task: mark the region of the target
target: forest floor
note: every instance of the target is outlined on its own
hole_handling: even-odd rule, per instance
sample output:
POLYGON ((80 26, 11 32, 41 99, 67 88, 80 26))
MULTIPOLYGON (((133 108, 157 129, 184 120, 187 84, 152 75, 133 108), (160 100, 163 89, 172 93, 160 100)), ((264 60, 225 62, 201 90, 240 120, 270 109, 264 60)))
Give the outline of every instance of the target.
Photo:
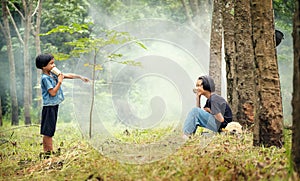
POLYGON ((0 128, 0 180, 206 180, 296 180, 300 180, 292 170, 290 159, 291 135, 291 131, 285 130, 285 145, 283 148, 271 147, 269 148, 252 146, 252 133, 245 133, 239 136, 234 135, 218 134, 214 136, 207 144, 203 144, 203 135, 197 134, 179 147, 171 154, 164 158, 152 162, 135 164, 121 162, 101 154, 87 140, 82 137, 81 133, 77 127, 70 123, 58 124, 58 128, 54 137, 54 145, 56 153, 47 158, 43 158, 42 149, 42 138, 39 133, 39 125, 17 127, 5 126, 0 128))

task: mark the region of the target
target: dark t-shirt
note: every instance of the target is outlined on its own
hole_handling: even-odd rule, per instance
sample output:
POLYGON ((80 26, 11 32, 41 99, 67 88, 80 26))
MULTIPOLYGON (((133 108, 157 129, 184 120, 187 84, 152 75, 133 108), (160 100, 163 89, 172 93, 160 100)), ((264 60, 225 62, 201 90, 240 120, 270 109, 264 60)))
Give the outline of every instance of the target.
POLYGON ((221 123, 220 128, 224 128, 226 127, 228 123, 232 121, 232 113, 231 109, 226 100, 222 97, 216 94, 211 94, 211 96, 209 99, 208 98, 204 107, 206 107, 210 108, 212 116, 213 115, 217 115, 215 114, 221 113, 222 114, 224 118, 224 122, 221 123))

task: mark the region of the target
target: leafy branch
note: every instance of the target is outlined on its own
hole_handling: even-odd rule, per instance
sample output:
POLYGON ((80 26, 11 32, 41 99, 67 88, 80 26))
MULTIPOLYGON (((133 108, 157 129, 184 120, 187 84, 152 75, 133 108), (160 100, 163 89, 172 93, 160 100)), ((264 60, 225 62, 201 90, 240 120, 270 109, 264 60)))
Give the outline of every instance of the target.
POLYGON ((70 26, 59 26, 55 28, 44 34, 41 34, 41 36, 46 36, 55 33, 83 34, 88 36, 76 39, 72 42, 68 42, 64 43, 72 47, 71 53, 67 54, 61 53, 57 54, 53 54, 56 59, 62 60, 66 60, 72 57, 79 57, 88 54, 92 54, 93 59, 92 63, 86 63, 83 65, 92 68, 92 96, 90 112, 89 119, 89 137, 92 138, 92 118, 94 105, 95 89, 95 75, 96 71, 102 71, 105 63, 112 62, 129 65, 135 66, 139 66, 142 64, 133 60, 119 61, 116 60, 124 56, 121 54, 109 53, 105 51, 106 47, 113 45, 121 45, 129 42, 133 42, 143 49, 147 49, 145 45, 131 37, 128 32, 120 32, 113 30, 102 30, 99 34, 102 36, 96 36, 95 33, 92 33, 92 23, 84 24, 78 24, 74 23, 70 26), (97 59, 99 56, 104 58, 101 63, 97 63, 97 59))

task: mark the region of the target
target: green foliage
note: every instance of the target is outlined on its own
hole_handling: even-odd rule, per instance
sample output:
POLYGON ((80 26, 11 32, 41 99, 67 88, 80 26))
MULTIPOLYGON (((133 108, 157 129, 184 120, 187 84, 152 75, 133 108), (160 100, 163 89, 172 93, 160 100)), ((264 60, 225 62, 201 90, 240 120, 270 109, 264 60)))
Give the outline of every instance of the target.
POLYGON ((69 26, 65 26, 61 25, 54 28, 47 32, 48 33, 40 34, 40 36, 42 36, 49 35, 53 33, 66 33, 66 32, 70 34, 78 33, 80 34, 84 33, 88 33, 88 24, 81 24, 73 23, 69 26))
MULTIPOLYGON (((88 1, 84 0, 59 0, 61 1, 53 0, 43 1, 43 7, 41 27, 41 33, 47 32, 55 27, 62 26, 68 26, 74 24, 83 24, 87 21, 88 17, 88 11, 89 5, 88 1)), ((42 45, 41 43, 43 53, 44 52, 55 53, 60 52, 67 53, 70 51, 67 46, 61 43, 63 42, 69 42, 82 36, 78 34, 60 33, 58 34, 52 34, 48 36, 41 36, 42 45)))
MULTIPOLYGON (((52 29, 46 33, 40 35, 45 36, 57 33, 81 34, 86 35, 90 34, 88 36, 76 39, 70 42, 66 42, 65 44, 70 46, 73 48, 69 54, 62 53, 58 53, 54 54, 55 58, 59 60, 65 60, 71 57, 78 57, 82 56, 86 54, 93 53, 95 57, 100 53, 102 57, 107 57, 111 61, 112 61, 123 56, 121 54, 117 54, 105 52, 105 47, 112 45, 120 45, 135 40, 126 32, 120 32, 113 30, 102 30, 98 33, 103 36, 96 36, 93 32, 93 25, 91 22, 86 24, 80 24, 74 23, 69 26, 59 26, 52 29)), ((134 61, 130 60, 128 61, 124 61, 119 63, 134 65, 139 65, 139 63, 135 63, 134 61)), ((136 44, 140 47, 146 49, 146 48, 141 42, 135 41, 136 44)), ((96 67, 96 70, 102 70, 103 65, 99 65, 101 66, 96 67)), ((86 67, 90 64, 85 64, 86 67)), ((104 63, 108 61, 104 61, 104 63)))
POLYGON ((99 0, 94 0, 94 7, 101 7, 101 9, 94 10, 106 14, 111 18, 118 23, 121 23, 125 21, 130 21, 147 18, 159 18, 166 19, 177 22, 184 23, 186 19, 183 6, 182 7, 181 1, 166 0, 162 1, 152 0, 127 1, 121 1, 99 0))
POLYGON ((4 111, 3 110, 4 114, 3 119, 6 120, 11 120, 12 105, 10 104, 12 104, 11 101, 11 96, 7 93, 9 92, 6 92, 6 96, 4 97, 5 99, 3 102, 4 106, 5 105, 3 109, 4 111))
MULTIPOLYGON (((59 26, 55 28, 44 34, 45 35, 49 35, 57 33, 81 34, 85 34, 84 37, 79 38, 74 40, 70 42, 66 42, 65 44, 71 46, 71 50, 69 54, 59 54, 63 57, 54 57, 57 59, 67 59, 71 57, 81 57, 86 55, 90 55, 93 57, 91 62, 86 63, 83 65, 92 68, 92 99, 90 112, 89 125, 89 134, 91 138, 92 124, 92 115, 94 108, 94 102, 95 92, 94 94, 95 86, 95 72, 103 70, 104 64, 110 61, 115 61, 116 57, 117 59, 123 56, 120 54, 109 53, 106 49, 108 46, 117 45, 121 45, 134 40, 127 32, 120 32, 113 30, 101 30, 98 36, 93 30, 92 23, 84 24, 78 24, 74 23, 70 26, 59 26), (90 36, 85 36, 88 34, 90 36)), ((130 65, 140 65, 139 63, 135 63, 135 61, 129 60, 125 61, 117 62, 120 63, 130 65)), ((141 42, 137 43, 140 47, 145 48, 145 47, 141 42)))
POLYGON ((295 0, 273 0, 273 5, 275 16, 275 20, 276 25, 284 29, 284 30, 288 30, 291 31, 293 23, 293 17, 295 9, 295 0))
POLYGON ((141 63, 139 62, 137 62, 133 60, 128 60, 124 61, 119 62, 122 64, 136 66, 141 66, 141 63))
POLYGON ((285 144, 284 142, 284 147, 286 151, 287 165, 287 169, 289 176, 292 176, 294 170, 293 167, 292 150, 291 151, 292 143, 292 131, 290 130, 285 129, 283 130, 284 132, 284 138, 285 144))

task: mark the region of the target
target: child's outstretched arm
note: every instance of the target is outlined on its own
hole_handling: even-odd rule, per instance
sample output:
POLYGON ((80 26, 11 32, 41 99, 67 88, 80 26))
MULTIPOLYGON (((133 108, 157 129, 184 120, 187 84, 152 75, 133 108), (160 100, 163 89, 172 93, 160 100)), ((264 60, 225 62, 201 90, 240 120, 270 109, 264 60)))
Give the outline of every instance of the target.
POLYGON ((80 79, 85 82, 89 82, 90 80, 87 78, 80 75, 75 74, 71 73, 67 73, 63 74, 64 76, 64 78, 71 79, 80 79))

